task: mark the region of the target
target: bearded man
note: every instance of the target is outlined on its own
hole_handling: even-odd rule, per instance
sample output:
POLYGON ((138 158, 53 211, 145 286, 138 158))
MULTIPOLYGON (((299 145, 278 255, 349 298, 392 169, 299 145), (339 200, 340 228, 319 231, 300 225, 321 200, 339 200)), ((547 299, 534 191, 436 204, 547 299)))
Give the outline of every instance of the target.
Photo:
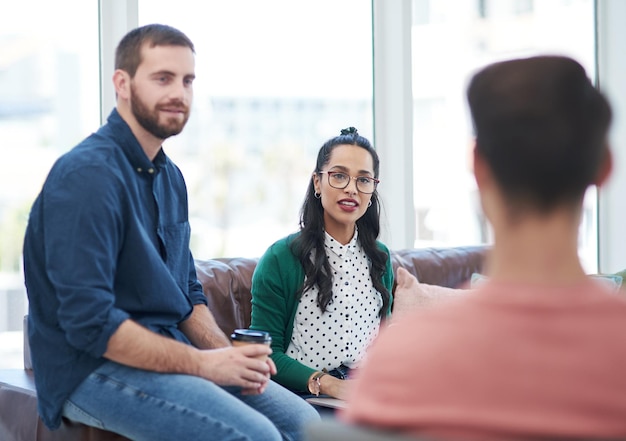
POLYGON ((25 280, 29 299, 29 336, 40 414, 48 428, 58 428, 63 418, 111 431, 135 440, 255 439, 260 440, 297 439, 303 423, 320 418, 316 411, 303 400, 270 380, 276 369, 271 359, 263 361, 258 357, 272 352, 266 345, 232 346, 211 315, 195 271, 194 261, 189 248, 190 232, 186 186, 181 172, 161 148, 164 140, 181 132, 189 117, 195 74, 194 45, 184 33, 165 25, 148 25, 130 31, 118 44, 113 81, 118 102, 105 125, 57 160, 31 210, 24 245, 25 280))

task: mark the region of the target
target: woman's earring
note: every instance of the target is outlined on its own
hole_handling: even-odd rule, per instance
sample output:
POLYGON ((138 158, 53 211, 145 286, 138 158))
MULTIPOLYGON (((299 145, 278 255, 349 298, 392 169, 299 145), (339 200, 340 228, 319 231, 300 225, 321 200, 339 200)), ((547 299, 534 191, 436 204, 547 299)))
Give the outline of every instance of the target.
POLYGON ((368 203, 368 207, 371 207, 372 203, 372 202, 371 198, 368 203))
POLYGON ((315 192, 314 191, 314 196, 316 199, 320 199, 321 197, 321 193, 315 192))

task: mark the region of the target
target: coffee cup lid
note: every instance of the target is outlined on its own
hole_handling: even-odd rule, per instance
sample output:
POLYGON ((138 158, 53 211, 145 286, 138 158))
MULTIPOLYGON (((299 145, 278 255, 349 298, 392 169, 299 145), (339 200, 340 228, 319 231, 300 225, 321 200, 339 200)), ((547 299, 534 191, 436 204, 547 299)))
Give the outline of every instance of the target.
POLYGON ((259 330, 247 329, 235 329, 231 335, 231 340, 246 342, 262 343, 266 343, 271 342, 271 337, 269 332, 259 330))

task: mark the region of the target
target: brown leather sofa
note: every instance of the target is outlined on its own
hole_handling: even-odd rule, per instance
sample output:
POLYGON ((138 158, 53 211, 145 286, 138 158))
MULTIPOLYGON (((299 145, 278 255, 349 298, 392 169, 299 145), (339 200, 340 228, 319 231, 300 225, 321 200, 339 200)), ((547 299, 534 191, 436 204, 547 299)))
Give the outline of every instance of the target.
MULTIPOLYGON (((60 429, 51 431, 44 426, 37 414, 37 400, 33 376, 28 362, 28 348, 25 346, 25 369, 0 370, 0 441, 118 441, 127 439, 118 435, 64 420, 60 429)), ((245 328, 249 326, 251 310, 250 293, 251 277, 258 259, 254 258, 221 258, 206 260, 196 260, 196 267, 198 276, 208 300, 209 306, 222 330, 228 335, 236 328, 245 328)), ((394 270, 399 266, 406 268, 423 283, 455 288, 467 284, 473 272, 481 272, 487 251, 487 247, 477 246, 466 247, 411 249, 392 252, 394 270)))

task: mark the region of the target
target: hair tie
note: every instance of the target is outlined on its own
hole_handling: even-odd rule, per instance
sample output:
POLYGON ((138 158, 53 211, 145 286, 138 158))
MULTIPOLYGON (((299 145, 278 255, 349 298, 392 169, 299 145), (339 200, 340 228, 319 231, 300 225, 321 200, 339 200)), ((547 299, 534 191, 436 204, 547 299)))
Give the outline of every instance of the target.
POLYGON ((357 129, 354 127, 349 127, 341 130, 341 135, 348 135, 350 134, 357 135, 358 133, 357 129))

